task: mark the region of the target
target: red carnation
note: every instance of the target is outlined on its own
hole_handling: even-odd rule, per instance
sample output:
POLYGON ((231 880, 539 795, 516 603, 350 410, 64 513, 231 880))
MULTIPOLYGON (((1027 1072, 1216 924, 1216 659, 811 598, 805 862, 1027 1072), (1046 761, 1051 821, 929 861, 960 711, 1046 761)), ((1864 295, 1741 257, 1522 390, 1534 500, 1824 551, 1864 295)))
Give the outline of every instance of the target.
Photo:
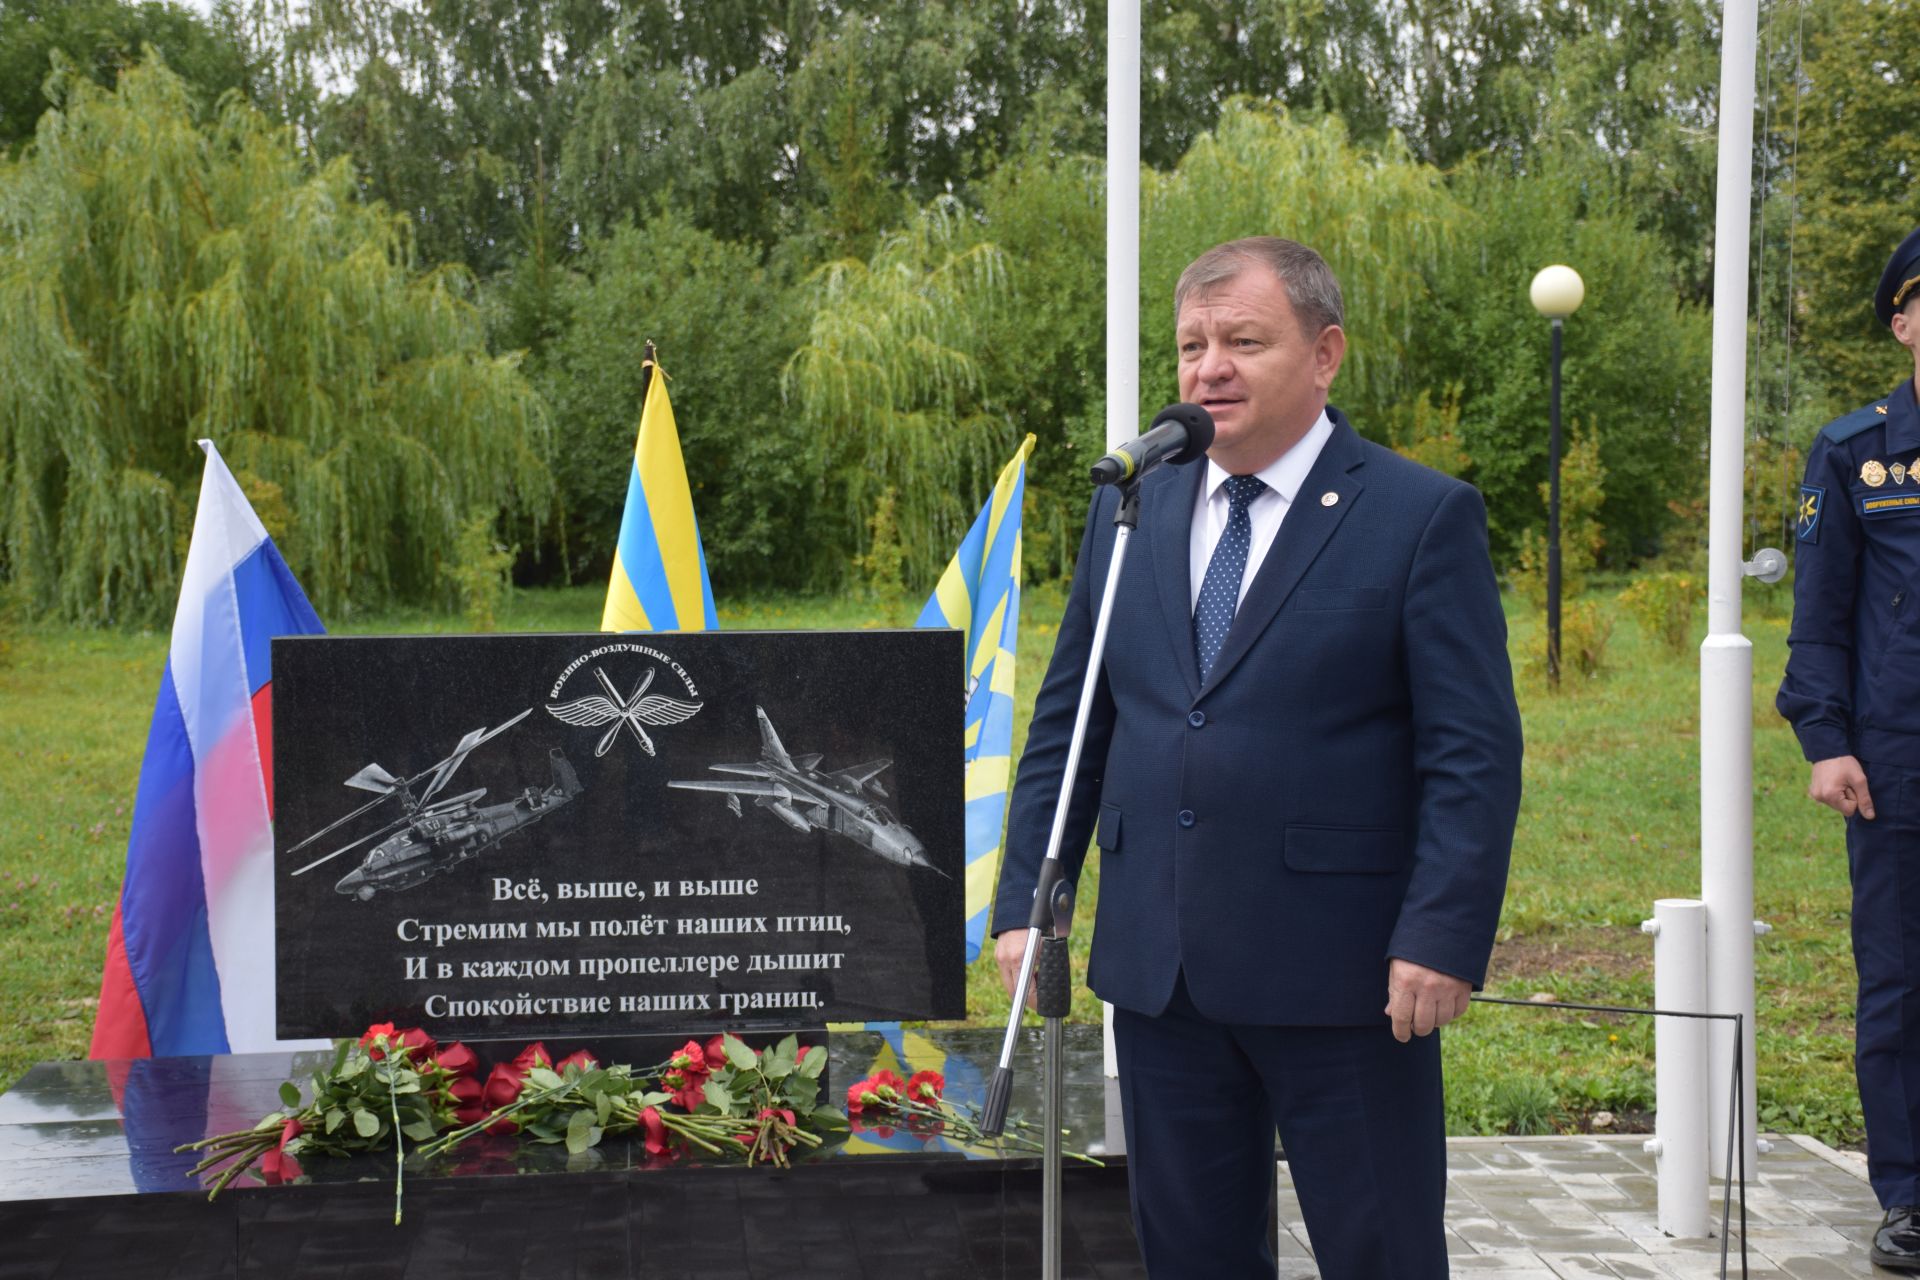
POLYGON ((697 1073, 705 1073, 709 1070, 707 1053, 698 1042, 690 1040, 668 1061, 671 1067, 697 1073))
POLYGON ((875 1090, 884 1100, 893 1101, 904 1095, 905 1082, 892 1071, 884 1069, 873 1074, 871 1081, 875 1090))
POLYGON ((477 1074, 479 1062, 476 1054, 462 1043, 457 1042, 439 1049, 433 1057, 442 1070, 456 1077, 471 1077, 477 1074))
POLYGON ((925 1104, 935 1103, 942 1097, 945 1084, 944 1078, 940 1073, 930 1070, 922 1070, 911 1077, 906 1086, 906 1095, 911 1102, 925 1104))
POLYGON ((384 1051, 379 1042, 384 1041, 391 1043, 397 1034, 393 1023, 371 1024, 359 1040, 360 1045, 368 1048, 370 1058, 377 1061, 384 1057, 384 1051))
POLYGON ((582 1073, 598 1069, 600 1063, 585 1050, 578 1050, 559 1061, 554 1067, 556 1071, 564 1075, 570 1066, 578 1066, 582 1073))
POLYGON ((848 1087, 846 1098, 849 1115, 859 1115, 864 1105, 877 1104, 880 1100, 875 1092, 872 1079, 863 1078, 848 1087))
POLYGON ((645 1148, 650 1155, 664 1155, 668 1150, 668 1134, 663 1121, 654 1107, 647 1107, 640 1112, 638 1118, 645 1132, 645 1148))
POLYGON ((436 1053, 438 1047, 436 1042, 423 1031, 418 1028, 409 1028, 396 1032, 391 1042, 407 1056, 416 1061, 426 1061, 436 1053))
POLYGON ((707 1079, 705 1074, 689 1076, 687 1082, 674 1092, 673 1101, 685 1111, 692 1112, 700 1106, 705 1100, 704 1090, 707 1079))

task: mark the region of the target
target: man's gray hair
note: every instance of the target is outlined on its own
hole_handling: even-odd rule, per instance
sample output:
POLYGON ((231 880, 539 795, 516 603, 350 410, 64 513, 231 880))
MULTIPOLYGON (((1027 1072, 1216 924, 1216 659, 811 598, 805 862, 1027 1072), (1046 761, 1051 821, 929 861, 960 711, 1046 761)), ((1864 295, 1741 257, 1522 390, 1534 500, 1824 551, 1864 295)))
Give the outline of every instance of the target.
POLYGON ((1227 242, 1206 251, 1183 271, 1174 289, 1175 324, 1188 298, 1236 278, 1251 264, 1266 265, 1283 284, 1292 307, 1309 340, 1329 325, 1344 326, 1344 303, 1339 283, 1324 259, 1314 250, 1295 241, 1273 236, 1255 236, 1227 242))

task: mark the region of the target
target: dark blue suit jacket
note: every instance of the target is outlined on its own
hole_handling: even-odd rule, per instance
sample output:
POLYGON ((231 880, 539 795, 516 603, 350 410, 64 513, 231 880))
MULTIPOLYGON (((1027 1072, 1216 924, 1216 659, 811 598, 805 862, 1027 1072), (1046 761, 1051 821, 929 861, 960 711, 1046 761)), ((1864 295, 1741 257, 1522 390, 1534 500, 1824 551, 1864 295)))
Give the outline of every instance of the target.
MULTIPOLYGON (((1068 875, 1077 878, 1091 833, 1101 849, 1101 882, 1089 980, 1110 1003, 1151 1015, 1164 1011, 1181 971, 1197 1009, 1219 1022, 1337 1026, 1382 1022, 1390 956, 1482 983, 1501 905, 1520 791, 1521 733, 1480 497, 1473 488, 1361 439, 1337 410, 1328 409, 1335 428, 1244 596, 1206 686, 1198 678, 1190 609, 1189 529, 1204 465, 1160 469, 1143 481, 1140 528, 1130 541, 1061 851, 1068 875)), ((1038 699, 1012 798, 994 932, 1025 926, 1059 792, 1098 606, 1114 547, 1116 494, 1104 489, 1093 503, 1061 632, 1038 699)))

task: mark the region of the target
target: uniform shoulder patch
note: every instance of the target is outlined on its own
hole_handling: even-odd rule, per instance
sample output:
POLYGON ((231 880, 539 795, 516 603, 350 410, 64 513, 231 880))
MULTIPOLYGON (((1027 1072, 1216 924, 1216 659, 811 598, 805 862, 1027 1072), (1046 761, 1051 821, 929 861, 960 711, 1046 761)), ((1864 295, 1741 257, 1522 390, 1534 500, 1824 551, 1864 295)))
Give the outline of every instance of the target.
POLYGON ((1819 434, 1834 444, 1841 443, 1876 425, 1886 422, 1887 402, 1883 400, 1842 416, 1824 426, 1819 434))
POLYGON ((1800 491, 1796 520, 1796 533, 1798 541, 1808 543, 1817 543, 1826 494, 1825 487, 1802 484, 1800 491))

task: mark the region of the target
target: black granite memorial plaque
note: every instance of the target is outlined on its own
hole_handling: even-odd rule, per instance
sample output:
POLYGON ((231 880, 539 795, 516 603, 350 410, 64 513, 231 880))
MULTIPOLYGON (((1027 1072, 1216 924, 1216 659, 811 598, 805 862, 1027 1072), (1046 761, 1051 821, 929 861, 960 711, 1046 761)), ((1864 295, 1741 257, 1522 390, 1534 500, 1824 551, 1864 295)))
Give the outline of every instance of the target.
POLYGON ((623 1035, 674 1027, 964 1016, 962 645, 955 631, 275 639, 274 711, 278 1031, 283 1037, 353 1035, 374 1021, 421 1025, 440 1037, 623 1035))

